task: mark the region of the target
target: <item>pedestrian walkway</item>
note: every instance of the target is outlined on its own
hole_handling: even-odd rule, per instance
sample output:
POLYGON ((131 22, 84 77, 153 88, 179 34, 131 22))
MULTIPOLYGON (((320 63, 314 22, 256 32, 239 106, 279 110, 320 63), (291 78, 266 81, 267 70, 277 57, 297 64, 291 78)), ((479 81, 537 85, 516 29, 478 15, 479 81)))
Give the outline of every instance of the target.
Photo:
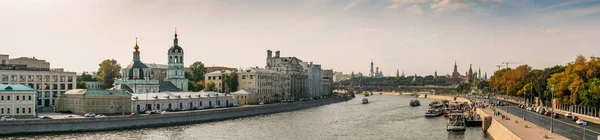
POLYGON ((483 109, 479 108, 484 112, 489 115, 495 120, 501 124, 520 138, 524 140, 540 140, 547 139, 543 136, 547 134, 548 139, 565 140, 568 138, 562 136, 555 133, 550 133, 550 131, 534 124, 528 121, 524 121, 523 119, 500 109, 496 109, 496 111, 499 111, 501 115, 495 115, 493 110, 488 108, 483 109))

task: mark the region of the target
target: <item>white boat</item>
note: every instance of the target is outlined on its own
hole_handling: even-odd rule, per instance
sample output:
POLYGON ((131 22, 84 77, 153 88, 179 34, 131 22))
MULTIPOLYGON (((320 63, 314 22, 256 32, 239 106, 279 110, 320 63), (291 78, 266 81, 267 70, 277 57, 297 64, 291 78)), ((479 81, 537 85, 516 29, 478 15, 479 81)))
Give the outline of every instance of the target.
POLYGON ((449 118, 447 126, 447 131, 465 131, 466 129, 466 125, 465 120, 464 113, 450 113, 449 116, 449 118))

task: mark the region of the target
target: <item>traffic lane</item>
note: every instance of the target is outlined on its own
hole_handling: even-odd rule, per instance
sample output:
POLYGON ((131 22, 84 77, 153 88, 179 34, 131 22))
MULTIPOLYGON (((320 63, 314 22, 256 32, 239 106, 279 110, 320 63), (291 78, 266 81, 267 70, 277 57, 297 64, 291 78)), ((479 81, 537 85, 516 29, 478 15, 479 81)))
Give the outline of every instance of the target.
MULTIPOLYGON (((501 107, 502 109, 507 110, 512 114, 515 115, 515 114, 519 114, 522 116, 525 112, 526 120, 531 122, 546 129, 550 130, 550 118, 537 114, 534 112, 523 110, 519 108, 511 107, 501 107)), ((583 132, 583 128, 581 126, 573 125, 568 124, 564 122, 559 122, 555 120, 554 125, 554 132, 570 139, 582 139, 583 132)), ((587 130, 585 133, 586 133, 586 139, 596 139, 598 134, 598 133, 587 130)))
MULTIPOLYGON (((600 132, 600 124, 593 123, 591 122, 587 122, 587 126, 586 129, 588 129, 588 128, 597 132, 600 132)), ((566 123, 574 124, 577 125, 576 123, 569 118, 567 118, 562 115, 561 116, 559 119, 555 119, 555 121, 557 120, 562 121, 566 123)), ((518 108, 518 104, 513 103, 509 102, 505 102, 507 103, 519 109, 521 108, 518 108)), ((522 109, 523 110, 527 111, 528 110, 522 109)), ((536 112, 528 111, 534 113, 536 112)))
MULTIPOLYGON (((576 124, 574 120, 573 122, 570 118, 567 118, 561 115, 561 117, 559 118, 555 118, 554 121, 559 121, 564 123, 573 125, 581 128, 582 129, 583 129, 581 125, 576 124)), ((600 125, 592 123, 587 122, 587 125, 586 129, 588 129, 596 132, 596 133, 600 132, 600 125)), ((538 115, 538 116, 542 116, 541 114, 535 113, 537 112, 530 111, 513 106, 511 110, 518 111, 516 110, 523 111, 538 115)), ((549 117, 547 116, 543 116, 544 117, 549 120, 549 117)), ((518 113, 521 114, 523 113, 518 113)))

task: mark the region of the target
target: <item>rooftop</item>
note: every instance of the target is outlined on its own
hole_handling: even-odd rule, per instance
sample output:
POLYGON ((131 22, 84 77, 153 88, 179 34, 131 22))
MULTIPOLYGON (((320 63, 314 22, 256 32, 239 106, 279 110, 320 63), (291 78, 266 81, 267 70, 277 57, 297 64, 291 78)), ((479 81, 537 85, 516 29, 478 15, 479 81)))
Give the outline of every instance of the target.
POLYGON ((34 89, 28 86, 19 84, 0 84, 0 92, 4 92, 19 91, 35 91, 34 89))
POLYGON ((126 96, 130 96, 130 94, 124 91, 120 90, 101 90, 83 89, 74 89, 66 92, 65 94, 76 94, 93 95, 113 95, 126 96))

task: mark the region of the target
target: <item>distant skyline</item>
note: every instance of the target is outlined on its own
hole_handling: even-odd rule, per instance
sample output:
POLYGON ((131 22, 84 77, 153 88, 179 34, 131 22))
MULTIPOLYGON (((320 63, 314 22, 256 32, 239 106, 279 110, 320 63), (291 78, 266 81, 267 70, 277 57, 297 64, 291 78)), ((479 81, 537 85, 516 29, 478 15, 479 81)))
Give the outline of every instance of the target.
POLYGON ((195 61, 201 61, 207 66, 223 66, 236 68, 265 67, 266 50, 281 51, 281 56, 295 56, 306 62, 322 64, 323 68, 338 71, 368 74, 371 60, 388 76, 395 76, 398 69, 407 75, 433 75, 435 70, 440 75, 451 74, 456 59, 459 71, 463 76, 471 63, 475 72, 479 67, 490 76, 503 61, 520 62, 512 68, 522 64, 528 64, 534 68, 541 69, 570 62, 579 54, 587 57, 600 55, 600 1, 596 0, 377 0, 250 0, 244 1, 222 0, 173 0, 169 1, 151 0, 55 0, 51 1, 36 0, 0 1, 0 36, 1 54, 8 54, 11 58, 22 57, 35 57, 50 62, 52 67, 77 72, 96 71, 100 62, 105 59, 115 59, 124 67, 131 62, 133 47, 138 36, 142 62, 167 64, 167 50, 172 46, 174 29, 177 28, 179 43, 185 51, 185 66, 191 65, 195 61))

